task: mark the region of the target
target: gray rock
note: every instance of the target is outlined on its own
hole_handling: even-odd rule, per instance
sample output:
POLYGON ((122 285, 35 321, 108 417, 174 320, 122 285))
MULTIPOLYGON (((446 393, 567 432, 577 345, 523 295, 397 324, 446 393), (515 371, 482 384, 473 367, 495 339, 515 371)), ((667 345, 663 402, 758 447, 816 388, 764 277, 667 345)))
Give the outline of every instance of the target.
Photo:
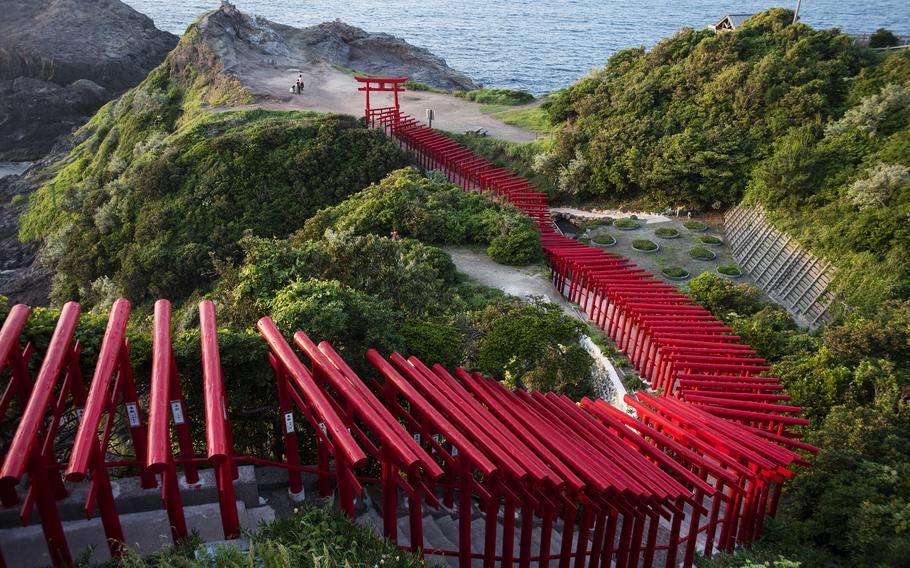
POLYGON ((198 27, 205 41, 220 58, 227 73, 269 65, 283 69, 300 66, 302 62, 324 61, 375 75, 407 76, 413 80, 444 89, 472 90, 476 86, 466 75, 449 67, 443 59, 422 48, 414 46, 402 39, 383 33, 371 33, 339 21, 324 23, 301 29, 273 22, 261 17, 244 14, 227 2, 219 9, 208 13, 200 19, 198 27))
POLYGON ((0 95, 0 160, 32 160, 44 156, 57 140, 85 122, 97 109, 116 95, 142 81, 176 44, 177 36, 156 29, 151 20, 118 0, 0 0, 0 95))

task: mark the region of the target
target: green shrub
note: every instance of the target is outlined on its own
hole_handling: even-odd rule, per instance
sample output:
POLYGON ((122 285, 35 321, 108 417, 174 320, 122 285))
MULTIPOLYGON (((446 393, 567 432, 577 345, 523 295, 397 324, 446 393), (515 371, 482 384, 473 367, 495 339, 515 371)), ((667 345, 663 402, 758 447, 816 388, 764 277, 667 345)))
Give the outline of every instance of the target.
POLYGON ((476 193, 464 192, 448 183, 428 179, 411 167, 393 172, 381 181, 352 196, 335 206, 322 209, 309 219, 294 237, 300 240, 318 240, 328 231, 345 231, 358 235, 371 234, 386 236, 395 231, 402 237, 412 237, 428 243, 451 244, 496 244, 494 260, 500 259, 510 264, 526 264, 538 258, 539 254, 529 231, 536 231, 531 220, 512 206, 502 206, 476 193))
POLYGON ((898 37, 892 32, 884 28, 879 28, 870 36, 868 46, 871 48, 881 48, 892 47, 898 45, 899 41, 898 37))
MULTIPOLYGON (((240 252, 237 243, 246 231, 259 236, 286 236, 303 225, 304 220, 321 207, 333 204, 384 176, 389 171, 405 164, 405 156, 377 131, 362 129, 352 117, 320 117, 260 111, 208 114, 168 138, 166 149, 148 150, 115 179, 97 177, 82 169, 81 161, 72 162, 33 194, 20 231, 25 239, 43 238, 54 243, 53 253, 45 257, 55 271, 55 299, 83 298, 89 300, 95 282, 108 277, 118 292, 136 302, 163 296, 178 300, 211 283, 214 258, 236 258, 240 252)), ((100 159, 86 144, 73 151, 75 156, 100 159)), ((96 135, 102 143, 115 135, 102 136, 100 130, 96 135)))
POLYGON ((658 249, 658 245, 650 240, 642 239, 633 240, 632 247, 637 250, 650 252, 658 249))
POLYGON ((742 274, 740 268, 735 264, 730 264, 724 265, 718 267, 717 271, 722 274, 729 276, 738 276, 742 274))
POLYGON ((707 249, 703 247, 695 247, 689 250, 690 257, 699 260, 712 260, 716 258, 716 253, 707 249))
POLYGON ((733 33, 719 35, 707 29, 686 29, 648 49, 632 48, 616 52, 605 66, 551 97, 548 109, 552 123, 568 126, 557 130, 555 145, 546 162, 546 174, 553 186, 566 193, 579 191, 588 196, 606 196, 615 200, 640 200, 655 207, 683 207, 700 210, 717 210, 740 200, 757 164, 768 156, 774 143, 792 129, 822 122, 843 112, 853 80, 872 75, 882 59, 873 52, 856 47, 836 29, 813 29, 803 24, 792 25, 793 11, 774 8, 753 16, 733 33), (559 184, 566 172, 573 172, 571 183, 559 184))
POLYGON ((494 89, 482 88, 477 90, 465 91, 457 90, 453 92, 454 96, 482 104, 509 105, 509 106, 525 104, 532 102, 536 99, 530 93, 507 89, 494 89))
POLYGON ((521 386, 534 391, 552 391, 566 394, 576 400, 593 392, 589 380, 592 361, 590 356, 579 344, 582 327, 579 322, 563 314, 560 308, 554 304, 543 303, 527 304, 516 303, 487 309, 477 317, 475 325, 484 335, 476 351, 476 364, 487 372, 513 386, 521 386))
POLYGON ((715 236, 710 235, 707 235, 699 237, 699 241, 704 244, 711 245, 720 245, 723 241, 719 238, 715 236))
POLYGON ((635 220, 628 218, 622 218, 614 221, 614 226, 621 230, 628 230, 637 229, 641 227, 641 223, 635 220))
POLYGON ((668 267, 663 269, 662 272, 669 277, 673 278, 677 278, 681 279, 689 276, 689 272, 683 268, 673 266, 675 267, 668 267))
POLYGON ((703 231, 707 229, 707 225, 703 222, 694 220, 688 220, 683 222, 683 226, 688 229, 694 231, 703 231))
POLYGON ((420 321, 406 321, 401 327, 400 331, 406 345, 406 356, 414 355, 429 365, 438 363, 448 369, 452 369, 462 363, 464 339, 459 332, 450 325, 422 320, 420 321))
POLYGON ((541 257, 541 244, 539 231, 528 223, 518 223, 506 228, 504 233, 494 238, 487 250, 488 255, 496 262, 509 265, 522 266, 538 261, 541 257))
POLYGON ((617 242, 613 236, 609 234, 601 234, 593 237, 590 239, 594 242, 601 245, 611 245, 617 242))
POLYGON ((679 236, 679 231, 675 229, 671 228, 662 227, 655 230, 655 235, 662 238, 675 238, 679 236))

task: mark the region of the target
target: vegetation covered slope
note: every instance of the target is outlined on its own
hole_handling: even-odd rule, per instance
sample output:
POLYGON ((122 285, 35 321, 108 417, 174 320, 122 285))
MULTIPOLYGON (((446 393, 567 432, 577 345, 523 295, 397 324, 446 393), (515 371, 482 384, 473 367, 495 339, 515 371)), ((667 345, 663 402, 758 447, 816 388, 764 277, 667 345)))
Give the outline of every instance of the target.
POLYGON ((246 230, 261 236, 285 236, 299 228, 310 214, 347 196, 406 163, 406 157, 379 133, 360 128, 355 118, 255 111, 220 113, 203 111, 206 107, 247 101, 248 96, 229 75, 219 74, 220 65, 191 27, 174 52, 141 85, 102 109, 83 130, 84 139, 50 181, 35 192, 21 223, 20 238, 47 241, 45 259, 55 272, 54 299, 89 298, 111 288, 137 301, 158 296, 182 297, 211 280, 212 257, 232 257, 238 252, 236 243, 246 230))
POLYGON ((552 121, 566 124, 558 136, 554 151, 545 155, 538 165, 552 176, 561 192, 622 199, 641 198, 658 205, 716 209, 735 202, 743 193, 752 168, 771 152, 772 142, 788 133, 789 129, 840 115, 848 103, 849 80, 877 59, 868 51, 855 48, 849 38, 835 30, 814 30, 803 24, 792 25, 792 11, 773 9, 750 18, 733 33, 716 34, 709 30, 685 30, 648 51, 633 48, 613 55, 606 66, 553 97, 548 109, 552 121))
POLYGON ((487 245, 490 258, 503 264, 526 265, 539 259, 541 251, 539 234, 531 219, 512 206, 499 204, 482 195, 464 192, 443 179, 435 181, 423 176, 413 168, 392 173, 381 181, 348 198, 337 205, 323 209, 309 219, 298 237, 319 238, 328 230, 349 231, 355 234, 390 234, 393 230, 403 237, 411 237, 424 242, 450 245, 469 244, 487 245))
MULTIPOLYGON (((821 449, 809 468, 801 469, 786 487, 779 515, 755 549, 758 560, 766 561, 782 555, 805 566, 901 566, 910 553, 910 534, 907 530, 910 506, 910 301, 885 301, 873 315, 854 312, 814 334, 798 328, 781 307, 765 303, 757 289, 707 273, 691 281, 690 294, 720 317, 772 364, 771 376, 780 377, 792 404, 800 406, 811 423, 805 430, 805 440, 821 449)), ((746 566, 745 559, 722 558, 706 566, 746 566)))

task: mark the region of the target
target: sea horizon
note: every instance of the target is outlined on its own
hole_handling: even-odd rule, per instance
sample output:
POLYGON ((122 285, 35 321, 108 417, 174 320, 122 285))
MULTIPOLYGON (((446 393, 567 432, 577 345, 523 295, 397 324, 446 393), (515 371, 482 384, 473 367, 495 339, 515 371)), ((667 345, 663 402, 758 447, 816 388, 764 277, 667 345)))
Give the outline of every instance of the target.
MULTIPOLYGON (((519 89, 538 94, 566 87, 595 68, 602 67, 612 54, 625 48, 649 47, 685 28, 701 29, 719 20, 725 15, 757 12, 777 6, 793 9, 797 2, 692 0, 684 3, 669 3, 657 0, 621 1, 565 0, 503 1, 463 0, 455 10, 446 0, 364 0, 355 4, 338 0, 295 2, 288 0, 237 0, 233 3, 242 11, 285 24, 301 27, 337 19, 372 32, 383 32, 398 36, 443 58, 451 65, 484 86, 519 89)), ((905 1, 887 0, 840 2, 833 0, 812 0, 801 3, 800 21, 817 28, 836 27, 848 33, 871 33, 882 27, 900 35, 910 35, 910 9, 905 1)), ((127 4, 149 16, 159 28, 179 35, 202 13, 217 7, 218 1, 126 0, 127 4)))

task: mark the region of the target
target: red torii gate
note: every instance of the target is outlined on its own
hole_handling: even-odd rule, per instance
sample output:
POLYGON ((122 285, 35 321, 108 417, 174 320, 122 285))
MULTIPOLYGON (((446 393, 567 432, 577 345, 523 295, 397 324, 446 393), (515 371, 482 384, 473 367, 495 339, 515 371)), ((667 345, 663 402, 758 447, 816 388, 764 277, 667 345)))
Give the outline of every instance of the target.
POLYGON ((365 117, 369 125, 373 117, 378 113, 385 113, 397 117, 399 114, 400 108, 398 94, 407 90, 401 85, 407 81, 409 77, 398 77, 392 78, 355 76, 355 80, 363 86, 358 87, 358 91, 365 93, 365 117), (394 102, 393 107, 388 107, 372 108, 370 94, 377 92, 393 92, 394 102))

